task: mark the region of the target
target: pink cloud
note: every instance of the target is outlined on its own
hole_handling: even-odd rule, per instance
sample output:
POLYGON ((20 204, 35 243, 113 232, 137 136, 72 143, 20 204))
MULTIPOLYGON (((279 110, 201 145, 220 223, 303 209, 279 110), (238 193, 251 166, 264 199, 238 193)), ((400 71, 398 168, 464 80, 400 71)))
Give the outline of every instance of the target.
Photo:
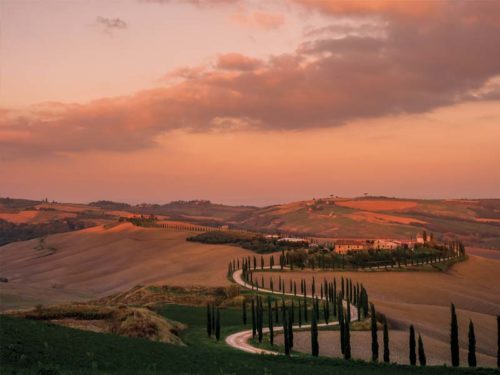
POLYGON ((231 15, 231 20, 236 23, 243 26, 262 29, 265 30, 274 30, 279 28, 283 25, 285 21, 285 17, 281 14, 258 11, 250 12, 244 11, 240 11, 231 15))
MULTIPOLYGON (((320 34, 303 43, 293 52, 260 60, 237 54, 220 55, 212 68, 183 68, 171 73, 169 77, 182 78, 177 84, 140 92, 132 96, 104 99, 85 104, 49 106, 43 109, 32 108, 20 114, 0 112, 0 130, 11 136, 0 139, 0 158, 98 150, 125 151, 155 147, 158 136, 177 129, 199 132, 209 132, 214 128, 232 131, 247 127, 264 130, 306 129, 338 126, 357 119, 366 119, 404 113, 418 113, 468 100, 482 100, 490 89, 484 90, 500 73, 500 3, 493 2, 440 2, 432 17, 420 17, 422 10, 412 12, 394 11, 387 1, 375 10, 383 26, 384 38, 351 32, 341 38, 320 34), (17 132, 31 136, 21 139, 11 135, 17 132)), ((372 4, 365 9, 351 6, 347 9, 333 8, 333 12, 375 12, 372 4)))
POLYGON ((237 53, 228 53, 219 55, 216 62, 216 68, 223 70, 231 70, 250 71, 262 66, 262 61, 258 59, 250 57, 237 53))

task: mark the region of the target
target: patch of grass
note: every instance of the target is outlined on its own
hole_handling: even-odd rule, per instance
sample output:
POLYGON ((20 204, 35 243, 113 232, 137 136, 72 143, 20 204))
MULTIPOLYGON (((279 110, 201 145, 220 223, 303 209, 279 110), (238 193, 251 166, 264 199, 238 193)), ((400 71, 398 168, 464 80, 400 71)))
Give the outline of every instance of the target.
POLYGON ((222 340, 230 333, 246 328, 241 323, 241 311, 234 309, 225 309, 221 311, 222 337, 220 342, 208 338, 205 332, 205 309, 185 306, 168 305, 157 310, 169 318, 188 324, 188 329, 181 334, 188 346, 184 347, 113 335, 81 331, 42 322, 4 316, 0 316, 0 340, 2 347, 0 354, 1 374, 178 374, 300 374, 313 372, 320 375, 345 374, 349 375, 362 374, 392 375, 401 374, 494 374, 496 370, 484 370, 454 369, 443 367, 428 367, 424 369, 415 367, 377 364, 354 361, 347 361, 320 357, 315 358, 305 355, 288 358, 281 356, 260 356, 242 352, 228 347, 222 340))

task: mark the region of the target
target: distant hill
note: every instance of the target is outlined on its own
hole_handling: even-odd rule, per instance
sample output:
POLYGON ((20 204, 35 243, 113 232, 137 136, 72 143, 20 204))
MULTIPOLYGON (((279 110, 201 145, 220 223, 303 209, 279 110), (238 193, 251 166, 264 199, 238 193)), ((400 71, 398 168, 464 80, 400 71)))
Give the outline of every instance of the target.
POLYGON ((227 223, 230 227, 266 232, 283 232, 310 236, 330 238, 393 238, 410 239, 423 230, 434 233, 436 237, 446 240, 459 239, 469 246, 484 247, 500 249, 500 199, 460 199, 438 200, 405 199, 381 197, 336 198, 330 197, 263 207, 223 205, 205 200, 177 201, 164 204, 146 204, 130 205, 126 203, 109 201, 99 201, 88 204, 68 204, 12 199, 0 199, 0 219, 17 224, 25 223, 36 224, 68 219, 83 221, 85 226, 103 224, 116 221, 120 216, 147 215, 155 215, 164 219, 216 226, 227 223))

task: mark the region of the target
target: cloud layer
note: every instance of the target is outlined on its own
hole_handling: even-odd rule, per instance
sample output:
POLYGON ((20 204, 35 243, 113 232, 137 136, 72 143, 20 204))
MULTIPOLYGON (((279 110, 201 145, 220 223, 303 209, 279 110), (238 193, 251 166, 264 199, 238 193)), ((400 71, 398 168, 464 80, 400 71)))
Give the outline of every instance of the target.
MULTIPOLYGON (((125 97, 103 99, 85 104, 70 105, 49 103, 19 112, 5 109, 0 112, 0 154, 3 158, 39 155, 72 153, 91 150, 128 151, 153 147, 158 137, 173 130, 182 129, 195 132, 230 131, 237 129, 288 130, 339 126, 355 119, 372 118, 404 113, 421 113, 443 106, 470 100, 479 100, 497 94, 483 89, 500 75, 500 5, 496 2, 398 2, 392 1, 370 2, 333 2, 297 0, 290 2, 313 11, 319 11, 331 17, 332 27, 309 30, 304 41, 294 51, 262 60, 236 53, 219 55, 211 66, 180 68, 167 77, 177 83, 125 97), (338 27, 338 17, 350 19, 349 26, 338 27)), ((113 20, 108 20, 111 28, 120 26, 113 20)))

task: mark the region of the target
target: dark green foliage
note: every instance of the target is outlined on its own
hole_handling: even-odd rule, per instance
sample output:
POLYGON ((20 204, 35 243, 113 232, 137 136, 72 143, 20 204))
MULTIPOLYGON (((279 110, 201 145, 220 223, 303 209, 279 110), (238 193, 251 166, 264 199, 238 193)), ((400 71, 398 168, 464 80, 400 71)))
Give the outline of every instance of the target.
POLYGON ((426 357, 424 348, 423 341, 420 334, 419 333, 418 340, 418 357, 420 366, 426 366, 426 357))
POLYGON ((412 324, 410 327, 409 346, 409 360, 411 365, 414 366, 416 365, 416 347, 415 332, 414 327, 412 324))
POLYGON ((458 324, 457 317, 454 304, 451 304, 451 319, 450 340, 451 358, 452 366, 457 367, 459 366, 459 349, 458 328, 458 324))
POLYGON ((268 296, 268 316, 269 336, 269 340, 271 345, 274 345, 274 331, 273 316, 271 298, 269 294, 268 296))
POLYGON ((256 322, 255 300, 253 298, 251 301, 251 309, 252 327, 252 337, 255 338, 257 329, 256 322))
POLYGON ((307 302, 307 298, 304 298, 303 302, 304 304, 303 309, 304 307, 304 318, 305 322, 308 322, 308 317, 307 302))
POLYGON ((312 356, 317 357, 319 354, 318 332, 317 322, 315 313, 312 314, 311 331, 311 352, 312 356))
POLYGON ((500 369, 500 316, 497 316, 497 367, 499 367, 500 369))
POLYGON ((389 339, 389 334, 387 321, 385 317, 384 316, 383 331, 383 350, 384 350, 383 354, 383 358, 385 363, 389 363, 390 362, 390 358, 389 339))
POLYGON ((375 308, 373 303, 369 306, 371 307, 370 318, 371 326, 370 324, 371 330, 371 339, 372 357, 372 361, 376 362, 377 360, 378 362, 379 352, 379 348, 377 330, 377 324, 376 313, 375 308))
POLYGON ((468 339, 468 365, 471 367, 476 367, 477 363, 476 356, 476 341, 475 337, 474 326, 472 320, 471 320, 469 324, 468 339))
POLYGON ((343 306, 341 297, 339 297, 337 302, 338 306, 338 317, 340 336, 340 343, 341 353, 344 354, 345 352, 345 330, 344 326, 345 324, 343 306))
POLYGON ((279 323, 279 315, 278 302, 276 299, 274 302, 275 315, 275 319, 276 323, 279 323))
POLYGON ((215 305, 213 304, 211 305, 212 311, 211 310, 212 326, 212 332, 215 332, 216 320, 215 305))
POLYGON ((344 359, 349 360, 351 359, 351 352, 350 333, 350 323, 351 319, 350 308, 350 302, 351 301, 347 300, 347 305, 345 318, 344 331, 344 359))
POLYGON ((298 321, 299 329, 302 325, 302 311, 301 302, 299 298, 298 303, 298 321))
POLYGON ((220 313, 219 308, 217 308, 216 313, 216 317, 215 334, 216 340, 219 341, 220 337, 220 313))
POLYGON ((285 351, 285 355, 289 356, 291 352, 291 348, 290 347, 288 329, 289 327, 288 322, 286 318, 286 310, 287 309, 283 310, 283 320, 282 318, 283 324, 283 332, 285 351))
POLYGON ((208 337, 211 337, 212 331, 212 324, 211 313, 211 309, 210 304, 207 304, 206 318, 207 318, 206 324, 206 328, 208 337))
MULTIPOLYGON (((292 243, 280 242, 273 240, 268 240, 262 235, 245 232, 231 231, 210 231, 189 237, 185 240, 196 242, 211 244, 233 244, 252 251, 263 254, 266 253, 270 253, 282 250, 288 250, 297 248, 304 245, 292 243)), ((253 268, 257 268, 256 261, 253 268)), ((281 256, 280 257, 280 266, 282 261, 281 256)))
POLYGON ((294 344, 293 325, 293 319, 291 311, 289 311, 288 318, 288 340, 290 348, 291 349, 293 348, 294 344))

